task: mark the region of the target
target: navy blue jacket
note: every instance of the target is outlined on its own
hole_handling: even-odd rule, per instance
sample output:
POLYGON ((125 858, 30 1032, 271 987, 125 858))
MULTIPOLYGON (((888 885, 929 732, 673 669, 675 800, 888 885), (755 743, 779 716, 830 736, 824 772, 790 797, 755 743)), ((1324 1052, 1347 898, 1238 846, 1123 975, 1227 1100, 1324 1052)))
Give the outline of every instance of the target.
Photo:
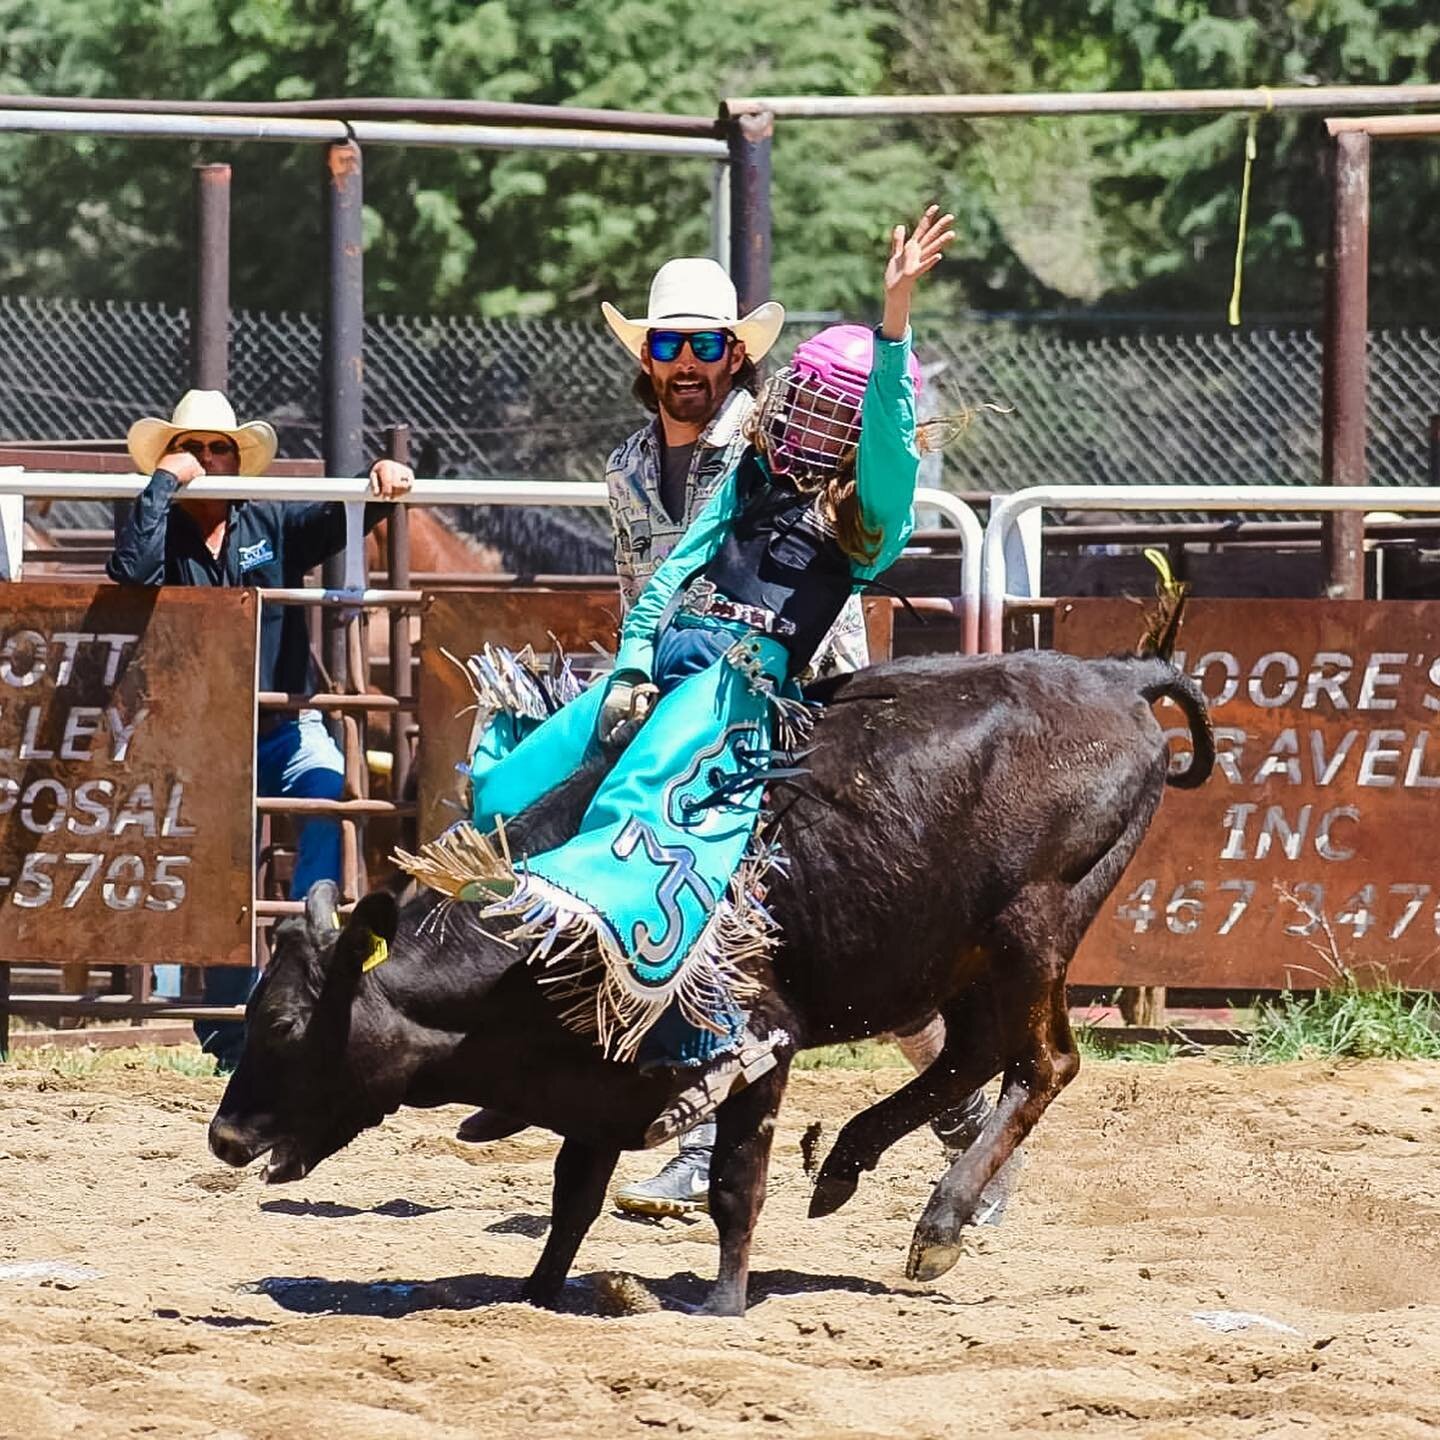
MULTIPOLYGON (((346 535, 343 504, 237 501, 230 506, 230 521, 219 556, 211 555, 198 526, 184 510, 171 504, 181 487, 171 473, 159 468, 136 501, 105 569, 112 580, 139 585, 249 586, 263 588, 295 588, 303 585, 305 573, 344 549, 346 535)), ((315 690, 305 607, 263 605, 260 628, 259 689, 306 694, 315 690)), ((388 504, 368 503, 363 521, 367 533, 394 509, 388 504)))

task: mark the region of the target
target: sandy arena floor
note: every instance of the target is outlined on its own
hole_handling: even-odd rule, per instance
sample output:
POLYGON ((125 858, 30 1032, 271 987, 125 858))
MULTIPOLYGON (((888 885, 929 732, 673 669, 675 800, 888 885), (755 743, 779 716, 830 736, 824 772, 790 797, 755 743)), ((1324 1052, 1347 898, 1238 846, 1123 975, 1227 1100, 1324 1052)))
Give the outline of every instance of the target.
MULTIPOLYGON (((927 1134, 904 1142, 837 1217, 809 1223, 797 1142, 805 1121, 823 1118, 828 1129, 903 1078, 903 1071, 800 1074, 782 1119, 747 1321, 700 1320, 682 1313, 715 1264, 710 1223, 602 1218, 582 1248, 563 1315, 509 1302, 539 1250, 548 1208, 550 1139, 538 1133, 476 1150, 448 1138, 462 1111, 406 1112, 294 1186, 271 1190, 212 1161, 203 1143, 219 1082, 121 1071, 78 1082, 30 1070, 0 1069, 0 1166, 7 1222, 0 1231, 0 1436, 331 1437, 803 1436, 1110 1435, 1416 1437, 1440 1432, 1440 1065, 1392 1064, 1244 1069, 1195 1059, 1158 1067, 1091 1062, 1041 1126, 1012 1215, 934 1288, 904 1281, 903 1256, 940 1153, 927 1134), (602 1319, 592 1277, 607 1270, 640 1277, 655 1311, 602 1319), (1248 1329, 1214 1330, 1229 1320, 1212 1312, 1250 1312, 1248 1329)), ((640 1177, 654 1161, 630 1155, 621 1173, 640 1177)))

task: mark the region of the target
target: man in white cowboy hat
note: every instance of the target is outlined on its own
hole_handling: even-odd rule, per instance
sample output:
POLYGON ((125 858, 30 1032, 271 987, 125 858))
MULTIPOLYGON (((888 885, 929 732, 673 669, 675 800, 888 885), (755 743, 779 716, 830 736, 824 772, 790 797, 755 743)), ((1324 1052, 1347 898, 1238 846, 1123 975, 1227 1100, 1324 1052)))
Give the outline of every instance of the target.
MULTIPOLYGON (((346 547, 345 507, 339 503, 302 504, 255 500, 230 501, 186 496, 188 483, 202 476, 257 476, 265 473, 277 450, 274 428, 262 420, 238 424, 232 406, 219 391, 191 390, 181 400, 169 420, 147 416, 130 427, 126 443, 139 472, 152 476, 118 535, 106 572, 117 582, 146 585, 297 587, 308 571, 346 547)), ((297 714, 273 713, 261 717, 256 774, 260 795, 336 799, 343 793, 343 758, 316 710, 297 714)), ((306 617, 299 607, 268 606, 262 609, 258 688, 307 695, 315 690, 306 617)), ((303 897, 315 880, 340 878, 340 826, 330 819, 300 821, 292 896, 303 897)), ((219 1003, 243 1003, 259 972, 228 967, 205 968, 206 998, 219 1003)), ((243 1025, 202 1023, 195 1026, 202 1044, 231 1069, 243 1047, 243 1025)), ((414 476, 407 466, 382 458, 370 470, 371 493, 382 503, 408 491, 414 476)), ((389 505, 372 502, 364 511, 367 532, 388 513, 389 505)))

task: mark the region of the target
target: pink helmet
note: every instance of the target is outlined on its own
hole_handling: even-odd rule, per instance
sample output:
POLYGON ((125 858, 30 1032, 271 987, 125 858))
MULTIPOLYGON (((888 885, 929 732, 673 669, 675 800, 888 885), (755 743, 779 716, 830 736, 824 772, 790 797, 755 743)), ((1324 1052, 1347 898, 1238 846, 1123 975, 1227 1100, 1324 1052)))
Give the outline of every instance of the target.
MULTIPOLYGON (((777 473, 794 475, 798 479, 821 483, 835 473, 860 440, 860 409, 873 362, 875 332, 864 326, 847 324, 829 327, 799 344, 788 365, 776 373, 761 398, 759 422, 768 460, 777 473)), ((909 371, 917 396, 924 382, 920 367, 912 353, 909 360, 909 371)))

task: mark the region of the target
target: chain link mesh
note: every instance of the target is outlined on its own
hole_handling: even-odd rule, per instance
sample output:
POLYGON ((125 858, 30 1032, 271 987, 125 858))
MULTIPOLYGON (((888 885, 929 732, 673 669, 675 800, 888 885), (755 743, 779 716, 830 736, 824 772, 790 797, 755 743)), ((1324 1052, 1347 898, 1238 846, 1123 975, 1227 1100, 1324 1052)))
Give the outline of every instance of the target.
MULTIPOLYGON (((944 485, 954 490, 1010 490, 1041 483, 1313 484, 1320 475, 1321 344, 1316 332, 1296 329, 1078 334, 1058 326, 961 322, 922 330, 917 349, 934 373, 926 408, 930 413, 972 409, 975 423, 944 455, 944 485)), ((365 325, 365 425, 373 454, 386 423, 408 422, 417 471, 433 475, 599 479, 607 453, 640 419, 629 390, 635 367, 601 323, 375 316, 365 325)), ((160 306, 0 297, 0 439, 78 439, 121 436, 137 415, 167 414, 186 385, 187 315, 160 306)), ((232 323, 231 398, 241 416, 263 416, 276 425, 286 455, 320 455, 321 324, 314 316, 241 312, 232 323)), ((1379 332, 1370 337, 1369 464, 1373 484, 1424 483, 1430 415, 1440 407, 1440 336, 1420 329, 1379 332)), ((792 326, 775 357, 780 360, 812 326, 792 326)), ((579 514, 571 518, 587 536, 604 517, 579 514)))

